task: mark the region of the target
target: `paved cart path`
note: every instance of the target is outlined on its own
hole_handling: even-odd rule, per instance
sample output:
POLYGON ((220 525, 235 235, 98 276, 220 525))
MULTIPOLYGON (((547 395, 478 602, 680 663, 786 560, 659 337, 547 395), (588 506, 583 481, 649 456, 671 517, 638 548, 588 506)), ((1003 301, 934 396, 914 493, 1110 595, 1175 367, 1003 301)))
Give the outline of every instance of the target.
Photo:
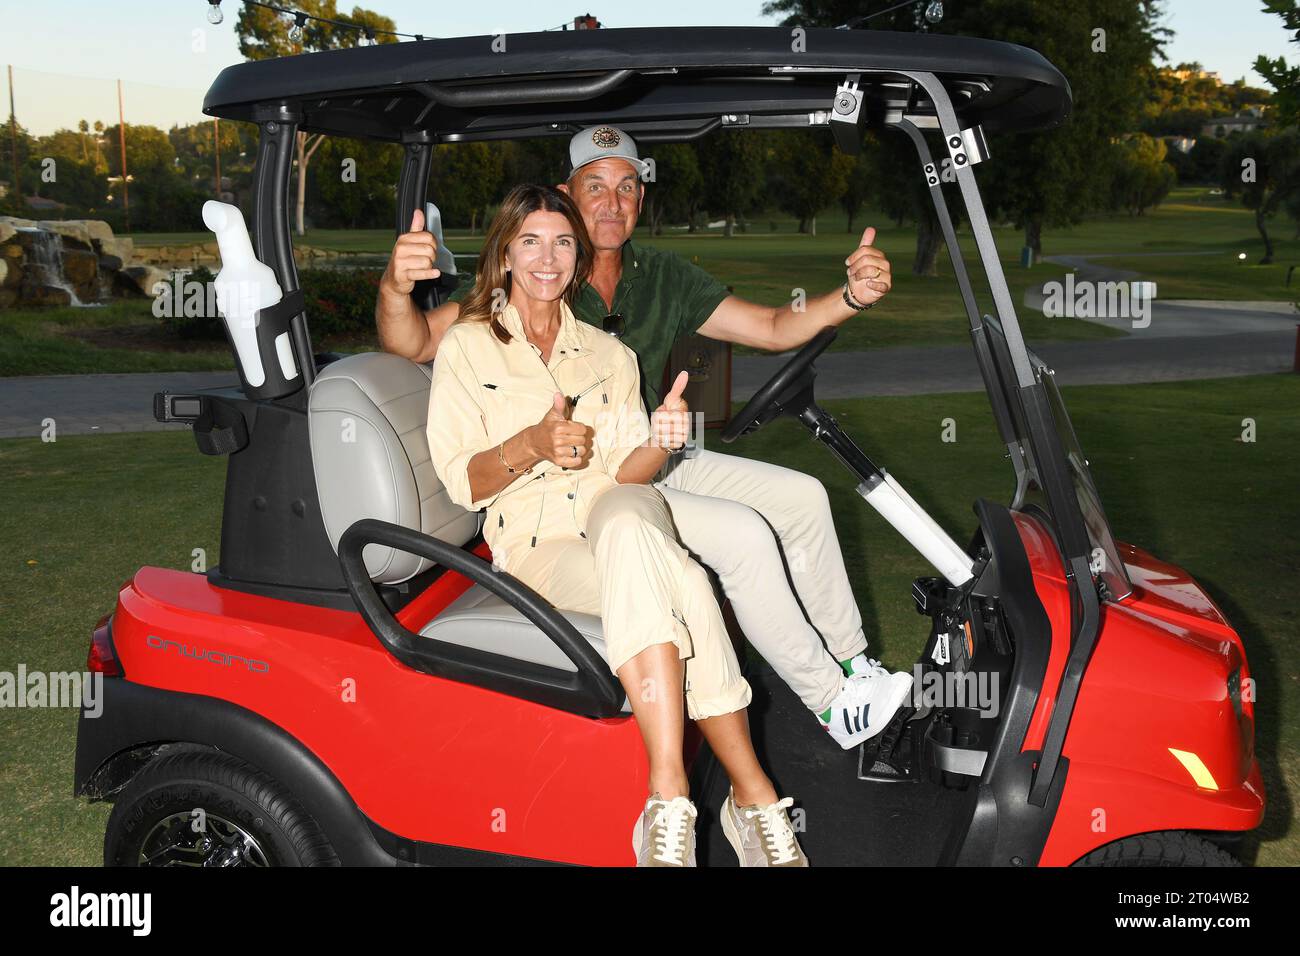
MULTIPOLYGON (((1294 319, 1284 319, 1279 326, 1247 332, 1221 328, 1214 334, 1174 336, 1131 336, 1121 339, 1048 343, 1036 348, 1042 358, 1056 369, 1061 384, 1119 384, 1249 375, 1285 371, 1292 367, 1296 336, 1294 319)), ((41 435, 43 419, 54 418, 59 435, 155 430, 185 427, 155 423, 152 418, 152 395, 161 390, 179 392, 234 383, 234 372, 187 372, 74 375, 0 378, 0 438, 41 435)), ((980 391, 983 387, 970 347, 956 346, 890 348, 867 352, 831 352, 818 361, 818 395, 825 398, 980 391)), ((733 395, 743 402, 785 362, 784 356, 737 356, 733 366, 733 395)))

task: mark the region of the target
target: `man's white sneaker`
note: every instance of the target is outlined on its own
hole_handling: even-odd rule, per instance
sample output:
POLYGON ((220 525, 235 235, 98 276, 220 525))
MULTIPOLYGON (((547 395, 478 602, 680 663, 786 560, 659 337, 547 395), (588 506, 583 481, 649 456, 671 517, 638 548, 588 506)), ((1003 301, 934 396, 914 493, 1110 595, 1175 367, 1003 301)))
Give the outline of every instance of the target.
POLYGON ((829 718, 823 722, 830 735, 844 749, 850 749, 881 732, 908 698, 912 685, 912 675, 903 672, 891 673, 885 671, 880 674, 846 677, 840 693, 831 704, 829 718))
POLYGON ((724 834, 736 853, 741 867, 808 867, 808 861, 799 845, 786 811, 793 801, 789 797, 767 806, 736 807, 733 793, 729 792, 720 812, 724 834))
POLYGON ((638 819, 633 835, 633 845, 638 867, 696 867, 694 825, 698 812, 693 803, 685 796, 665 801, 656 794, 647 800, 643 813, 638 819))
POLYGON ((863 653, 859 653, 848 661, 849 676, 882 676, 890 673, 878 660, 869 658, 863 653))

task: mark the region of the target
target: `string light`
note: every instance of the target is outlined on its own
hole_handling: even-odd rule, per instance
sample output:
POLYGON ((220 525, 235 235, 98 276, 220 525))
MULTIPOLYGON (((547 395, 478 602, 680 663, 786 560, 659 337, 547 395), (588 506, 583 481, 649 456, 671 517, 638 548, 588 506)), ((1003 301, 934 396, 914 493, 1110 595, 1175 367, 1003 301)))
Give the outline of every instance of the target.
MULTIPOLYGON (((358 46, 378 45, 377 35, 422 41, 430 38, 426 35, 397 32, 347 21, 314 15, 298 10, 256 0, 238 0, 245 5, 270 10, 281 16, 292 17, 294 21, 289 30, 288 37, 293 42, 302 42, 306 22, 310 20, 331 25, 336 28, 354 31, 360 35, 358 42, 358 46)), ((207 20, 214 25, 220 25, 224 19, 220 4, 223 0, 208 0, 207 20)))
POLYGON ((904 0, 904 2, 898 3, 880 11, 855 17, 836 27, 836 29, 845 30, 854 28, 876 18, 890 13, 908 6, 919 8, 925 4, 923 16, 928 23, 938 23, 944 16, 944 6, 942 0, 932 0, 927 5, 926 0, 904 0))

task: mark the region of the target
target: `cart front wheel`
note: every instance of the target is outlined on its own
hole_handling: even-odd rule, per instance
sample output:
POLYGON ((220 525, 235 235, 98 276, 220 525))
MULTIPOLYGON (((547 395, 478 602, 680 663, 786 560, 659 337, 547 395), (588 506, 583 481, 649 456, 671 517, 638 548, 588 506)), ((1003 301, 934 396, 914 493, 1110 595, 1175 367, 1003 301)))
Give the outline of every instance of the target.
POLYGON ((1184 831, 1161 831, 1128 837, 1099 848, 1072 864, 1077 867, 1234 867, 1242 865, 1235 857, 1203 837, 1184 831))

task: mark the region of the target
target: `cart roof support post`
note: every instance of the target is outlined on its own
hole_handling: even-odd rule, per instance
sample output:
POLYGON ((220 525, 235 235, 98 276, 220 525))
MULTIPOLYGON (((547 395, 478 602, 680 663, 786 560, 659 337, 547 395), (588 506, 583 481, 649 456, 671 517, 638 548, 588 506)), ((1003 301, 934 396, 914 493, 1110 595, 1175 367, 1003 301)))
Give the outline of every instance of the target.
POLYGON ((1063 744, 1082 678, 1096 641, 1100 623, 1099 601, 1089 568, 1090 542, 1065 464, 1066 459, 1044 389, 1030 361, 972 167, 970 145, 980 137, 968 137, 961 128, 945 87, 933 73, 906 73, 931 99, 952 163, 1013 364, 1028 425, 1038 477, 1050 506, 1065 571, 1074 583, 1070 650, 1029 794, 1030 803, 1044 805, 1056 773, 1063 762, 1063 744))
MULTIPOLYGON (((285 295, 301 288, 293 254, 288 211, 288 188, 296 145, 300 117, 282 105, 258 109, 259 142, 254 174, 255 190, 253 233, 254 249, 262 262, 272 268, 285 295)), ((300 312, 289 320, 290 339, 294 356, 301 372, 302 387, 293 394, 302 396, 297 401, 305 402, 306 392, 315 378, 316 370, 305 314, 300 312)))
POLYGON ((1021 505, 1028 486, 1029 477, 1024 455, 1005 396, 997 379, 997 374, 983 331, 982 313, 977 303, 962 251, 942 188, 944 169, 935 162, 921 130, 909 120, 901 119, 890 126, 908 135, 920 156, 922 172, 934 206, 970 325, 977 361, 1001 439, 1006 446, 1014 469, 1016 484, 1010 507, 1016 510, 1021 505))

